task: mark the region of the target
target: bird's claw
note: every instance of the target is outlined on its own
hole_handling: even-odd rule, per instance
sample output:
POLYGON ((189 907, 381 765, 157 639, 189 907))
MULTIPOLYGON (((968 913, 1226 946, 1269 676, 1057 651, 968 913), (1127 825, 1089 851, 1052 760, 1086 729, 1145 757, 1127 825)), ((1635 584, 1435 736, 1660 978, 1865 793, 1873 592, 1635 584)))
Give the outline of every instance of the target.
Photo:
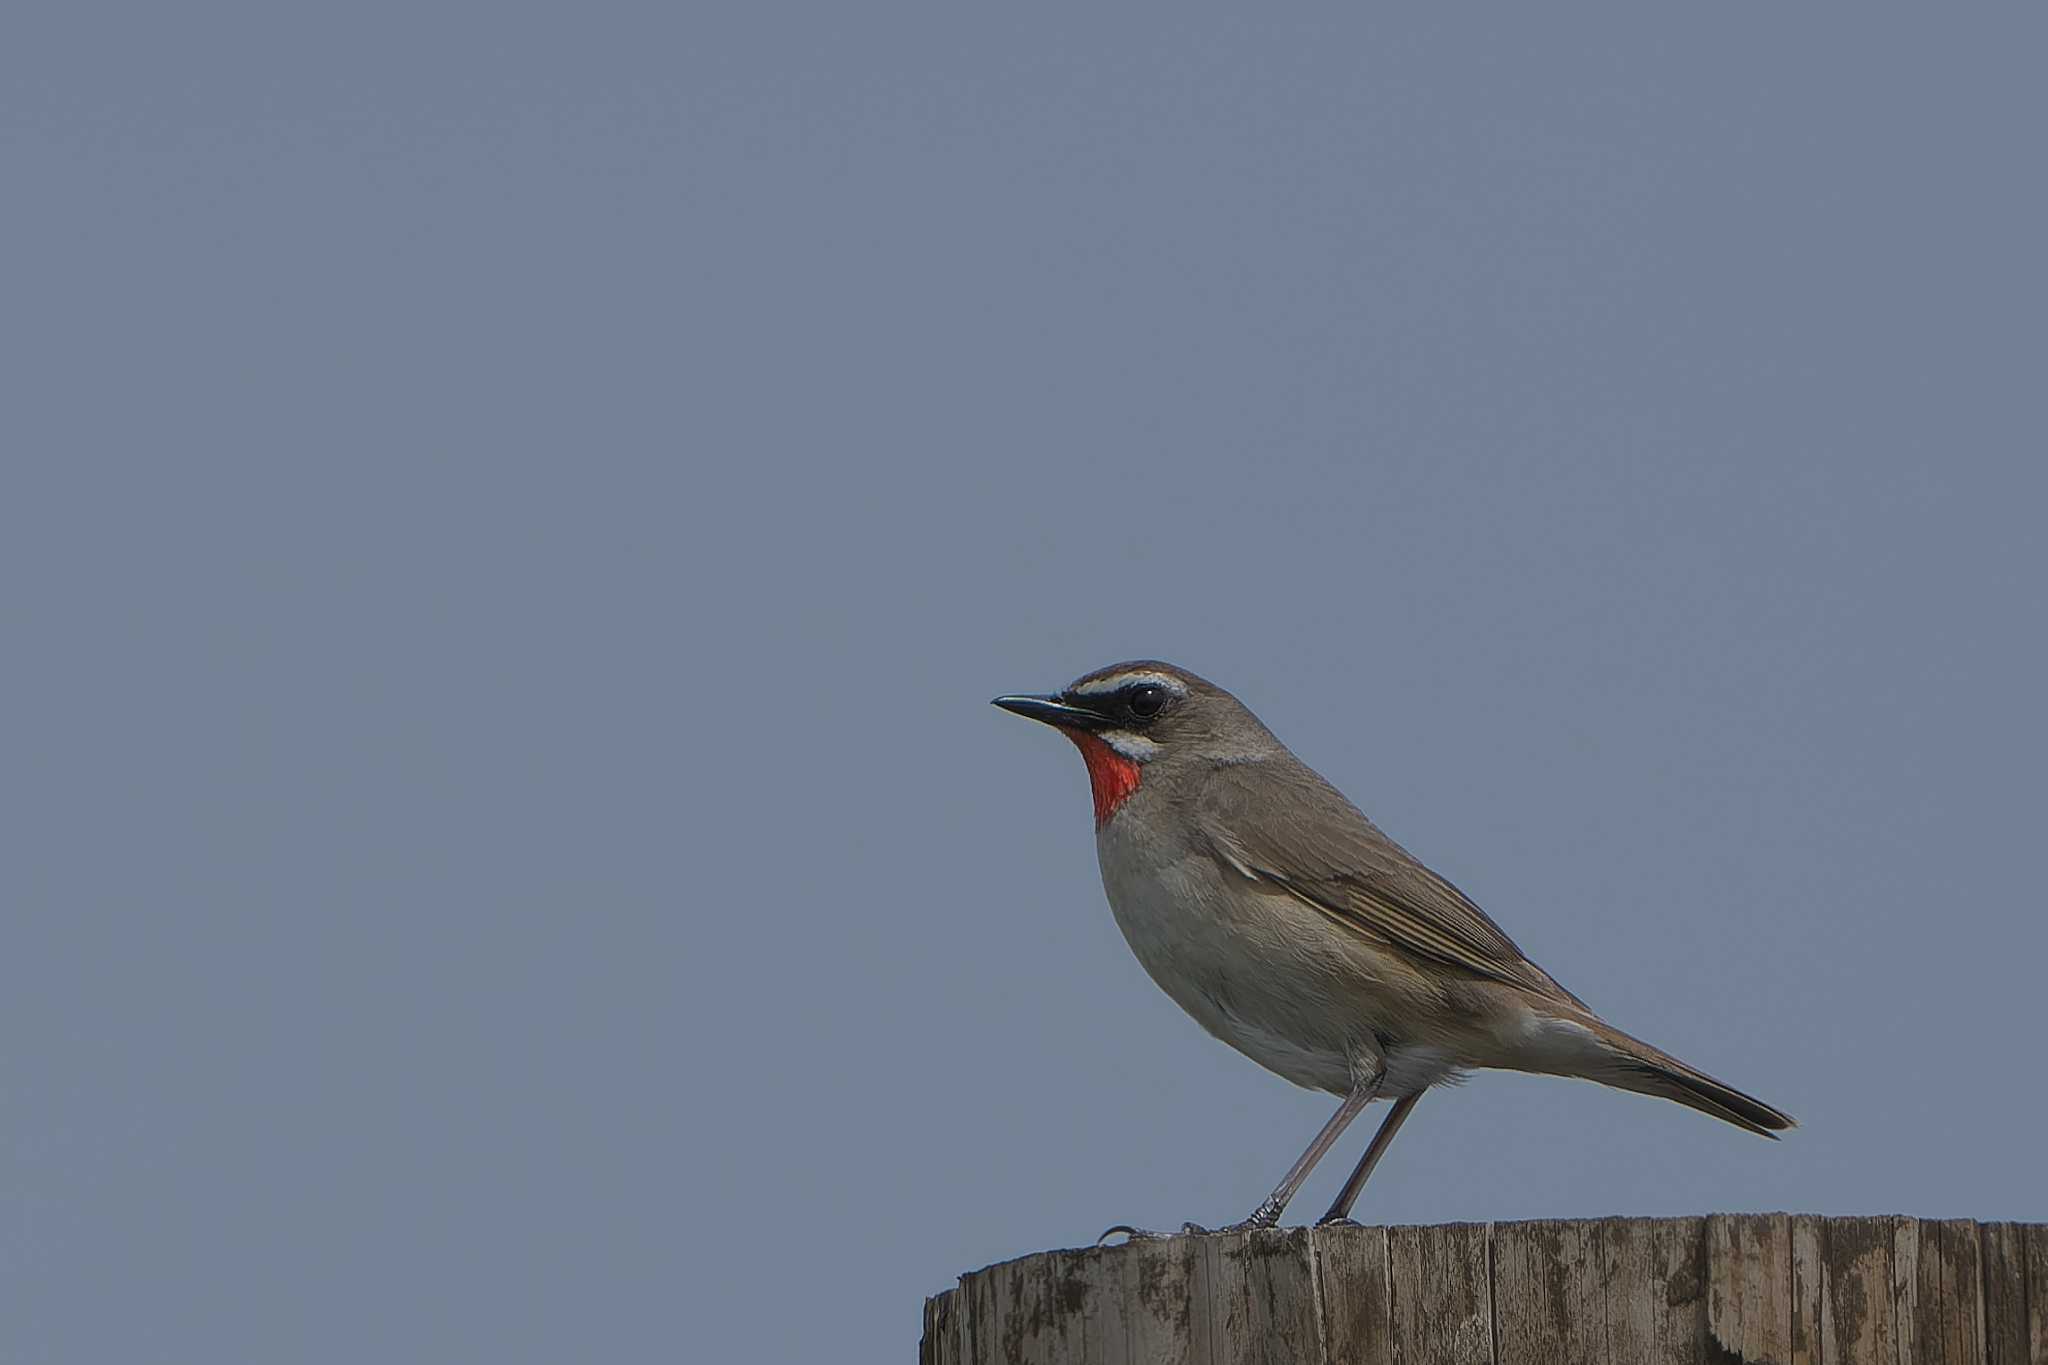
POLYGON ((1095 1246, 1120 1245, 1141 1241, 1161 1240, 1176 1236, 1199 1236, 1256 1230, 1272 1226, 1252 1219, 1215 1229, 1191 1221, 1183 1223, 1177 1232, 1163 1232, 1141 1228, 1128 1224, 1119 1224, 1106 1229, 1096 1240, 1095 1246), (1108 1239, 1122 1234, 1126 1242, 1112 1244, 1108 1239))
POLYGON ((1109 1239, 1119 1234, 1125 1237, 1125 1242, 1116 1245, 1126 1245, 1133 1242, 1159 1239, 1166 1235, 1155 1231, 1140 1228, 1127 1224, 1118 1224, 1105 1229, 1096 1240, 1095 1246, 1100 1247, 1110 1244, 1109 1239))
MULTIPOLYGON (((1262 1218, 1256 1216, 1215 1229, 1216 1234, 1229 1234, 1276 1230, 1278 1226, 1277 1219, 1262 1218)), ((1210 1230, 1200 1229, 1205 1232, 1210 1230)))
POLYGON ((1278 1220, 1254 1213, 1251 1218, 1218 1228, 1205 1228, 1200 1224, 1182 1224, 1179 1232, 1154 1232, 1149 1228, 1134 1228, 1128 1224, 1117 1224, 1112 1228, 1105 1228, 1096 1240, 1096 1246, 1127 1246, 1132 1242, 1154 1242, 1170 1236, 1216 1236, 1225 1232, 1268 1232, 1278 1225, 1278 1220), (1122 1234, 1123 1242, 1110 1242, 1110 1237, 1122 1234))

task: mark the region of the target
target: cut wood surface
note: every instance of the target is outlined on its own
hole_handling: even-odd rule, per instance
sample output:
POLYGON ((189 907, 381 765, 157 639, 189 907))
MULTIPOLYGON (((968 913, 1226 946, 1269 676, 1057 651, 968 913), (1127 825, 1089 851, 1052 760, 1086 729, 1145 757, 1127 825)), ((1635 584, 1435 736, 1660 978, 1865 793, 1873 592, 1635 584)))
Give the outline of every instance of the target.
POLYGON ((2048 1365, 2048 1225, 1773 1214, 1386 1227, 1342 1226, 1180 1236, 1028 1256, 971 1273, 925 1304, 921 1365, 1177 1365, 1181 1362, 1298 1362, 1373 1365, 1667 1365, 1919 1365, 2048 1365))

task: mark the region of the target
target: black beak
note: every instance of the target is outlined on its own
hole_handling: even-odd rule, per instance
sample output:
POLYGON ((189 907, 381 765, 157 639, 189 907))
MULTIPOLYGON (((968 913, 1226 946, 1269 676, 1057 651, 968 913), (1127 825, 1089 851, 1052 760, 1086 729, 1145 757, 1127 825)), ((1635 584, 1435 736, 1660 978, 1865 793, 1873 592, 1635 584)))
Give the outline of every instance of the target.
POLYGON ((1106 723, 1106 718, 1096 712, 1064 702, 1051 695, 1007 695, 993 699, 992 704, 1021 716, 1056 726, 1089 729, 1097 728, 1106 723))

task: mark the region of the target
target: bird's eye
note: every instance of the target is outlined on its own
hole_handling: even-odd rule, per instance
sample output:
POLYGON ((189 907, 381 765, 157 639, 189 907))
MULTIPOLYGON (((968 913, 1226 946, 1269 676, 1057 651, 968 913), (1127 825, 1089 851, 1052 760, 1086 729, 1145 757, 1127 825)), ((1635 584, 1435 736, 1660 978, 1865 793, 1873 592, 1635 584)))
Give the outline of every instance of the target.
POLYGON ((1148 719, 1157 715, 1165 703, 1167 696, 1166 689, 1155 684, 1140 684, 1131 688, 1126 699, 1126 705, 1133 716, 1142 719, 1148 719))

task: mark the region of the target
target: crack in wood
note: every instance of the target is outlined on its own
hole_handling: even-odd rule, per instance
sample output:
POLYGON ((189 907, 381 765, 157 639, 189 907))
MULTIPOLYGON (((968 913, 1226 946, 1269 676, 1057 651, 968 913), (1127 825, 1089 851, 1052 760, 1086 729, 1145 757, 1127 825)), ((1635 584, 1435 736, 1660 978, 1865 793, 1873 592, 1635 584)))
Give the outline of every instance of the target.
POLYGON ((1889 1217, 1833 1218, 1772 1214, 1401 1227, 1337 1227, 1175 1237, 1030 1256, 973 1272, 924 1304, 920 1365, 1120 1365, 1194 1360, 1316 1362, 1329 1365, 1815 1365, 2044 1365, 2048 1357, 2048 1226, 1889 1217))

